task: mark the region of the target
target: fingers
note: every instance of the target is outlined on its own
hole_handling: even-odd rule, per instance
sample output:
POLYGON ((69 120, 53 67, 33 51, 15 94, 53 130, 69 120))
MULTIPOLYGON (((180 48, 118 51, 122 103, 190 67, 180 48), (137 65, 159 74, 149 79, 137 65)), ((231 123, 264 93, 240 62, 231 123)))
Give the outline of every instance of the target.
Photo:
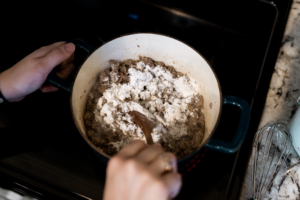
POLYGON ((161 154, 164 152, 164 151, 161 146, 162 145, 156 144, 155 144, 146 148, 139 153, 136 157, 137 160, 142 163, 147 164, 151 162, 155 159, 161 154))
POLYGON ((158 176, 159 176, 165 173, 168 168, 172 168, 170 169, 174 172, 178 171, 177 170, 176 158, 172 153, 166 152, 161 154, 160 154, 158 158, 153 161, 150 165, 150 170, 158 176))
POLYGON ((173 198, 178 195, 179 192, 182 184, 182 180, 181 175, 180 175, 177 173, 167 173, 162 177, 163 181, 167 187, 168 189, 168 193, 171 195, 168 197, 173 198))
POLYGON ((53 68, 69 58, 74 52, 75 50, 75 45, 72 43, 67 43, 52 50, 41 59, 40 65, 43 70, 45 70, 46 74, 48 74, 53 68))
POLYGON ((44 46, 38 49, 31 54, 35 57, 42 57, 44 56, 54 49, 59 47, 65 44, 67 42, 62 41, 61 42, 57 42, 47 46, 44 46))
POLYGON ((104 195, 107 196, 110 192, 110 196, 116 192, 114 191, 121 191, 123 194, 114 199, 120 198, 133 199, 132 197, 136 197, 136 200, 146 196, 153 195, 154 198, 149 199, 165 199, 168 197, 173 198, 178 194, 182 184, 181 176, 177 172, 175 156, 171 153, 164 153, 163 149, 158 145, 147 146, 143 141, 134 141, 125 147, 115 156, 108 162, 106 185, 104 195), (119 187, 119 189, 109 189, 114 187, 119 187), (165 170, 171 168, 173 170, 167 171, 165 170), (169 165, 169 168, 165 167, 169 165))
POLYGON ((62 64, 62 66, 67 65, 73 62, 74 60, 74 52, 68 59, 63 62, 62 62, 61 66, 62 64))
POLYGON ((71 74, 75 67, 73 63, 69 63, 71 64, 63 65, 60 66, 58 71, 57 72, 57 76, 58 76, 63 79, 65 79, 71 74))
MULTIPOLYGON (((75 67, 73 63, 68 64, 64 64, 64 61, 61 66, 58 68, 60 68, 58 72, 57 70, 57 76, 63 79, 66 79, 72 72, 75 67)), ((40 89, 43 93, 54 92, 59 90, 59 89, 55 87, 50 84, 48 84, 44 83, 40 88, 40 89)))
POLYGON ((140 152, 142 150, 148 146, 144 143, 145 142, 138 140, 136 140, 132 142, 119 151, 118 156, 124 159, 127 159, 134 156, 140 152))
POLYGON ((49 84, 47 84, 42 86, 41 85, 40 91, 41 89, 41 92, 45 93, 58 91, 59 89, 49 84))

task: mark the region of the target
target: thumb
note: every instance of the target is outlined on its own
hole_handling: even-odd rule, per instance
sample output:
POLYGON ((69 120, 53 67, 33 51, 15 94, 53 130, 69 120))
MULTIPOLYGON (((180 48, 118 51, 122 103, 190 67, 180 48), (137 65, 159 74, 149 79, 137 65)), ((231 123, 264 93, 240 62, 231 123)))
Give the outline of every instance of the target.
POLYGON ((42 58, 42 64, 43 68, 48 72, 46 73, 50 73, 50 72, 53 68, 69 58, 73 53, 75 50, 75 45, 72 43, 69 43, 65 44, 52 50, 42 58))

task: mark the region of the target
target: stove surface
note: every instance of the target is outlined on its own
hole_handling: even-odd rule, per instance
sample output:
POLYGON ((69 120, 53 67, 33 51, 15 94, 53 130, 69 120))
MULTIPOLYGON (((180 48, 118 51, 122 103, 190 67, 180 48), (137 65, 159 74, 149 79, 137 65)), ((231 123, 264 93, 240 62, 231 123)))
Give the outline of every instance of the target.
MULTIPOLYGON (((279 0, 272 3, 265 1, 222 1, 206 2, 197 7, 189 0, 184 3, 176 4, 171 1, 135 1, 128 3, 112 3, 96 1, 78 1, 37 1, 5 3, 5 7, 12 14, 1 17, 18 16, 3 22, 4 40, 3 46, 7 53, 3 59, 2 71, 9 67, 37 48, 58 41, 79 38, 86 40, 96 47, 121 35, 137 32, 152 32, 171 36, 188 44, 204 56, 214 69, 220 82, 223 95, 232 95, 245 99, 251 106, 251 121, 249 130, 241 150, 233 154, 224 154, 211 150, 207 150, 199 163, 191 170, 183 175, 183 188, 176 199, 237 199, 239 193, 252 143, 261 115, 269 84, 280 45, 291 2, 279 0), (36 21, 42 19, 42 23, 36 21)), ((72 119, 69 100, 71 94, 61 91, 49 94, 37 92, 25 98, 22 102, 0 105, 1 136, 0 186, 43 199, 102 199, 105 176, 105 167, 97 158, 78 133, 72 119)), ((238 125, 240 112, 237 108, 227 105, 223 107, 221 120, 213 138, 228 141, 232 139, 238 125)), ((85 56, 77 52, 75 64, 79 66, 85 56)))

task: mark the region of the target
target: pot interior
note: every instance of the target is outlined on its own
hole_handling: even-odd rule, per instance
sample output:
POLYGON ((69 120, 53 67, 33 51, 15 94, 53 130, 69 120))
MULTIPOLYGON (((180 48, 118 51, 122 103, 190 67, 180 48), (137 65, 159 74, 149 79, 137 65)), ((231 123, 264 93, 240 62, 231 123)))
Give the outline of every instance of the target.
POLYGON ((73 86, 71 101, 74 121, 78 129, 85 139, 94 149, 107 156, 92 144, 87 137, 84 124, 83 116, 87 99, 87 95, 91 88, 94 84, 100 72, 109 67, 109 60, 113 59, 121 61, 127 59, 132 59, 137 60, 141 56, 149 57, 157 61, 163 61, 166 65, 170 65, 175 67, 177 71, 185 73, 190 77, 194 79, 199 87, 199 92, 204 96, 204 107, 203 111, 205 118, 205 129, 204 140, 199 145, 199 149, 206 143, 216 127, 219 118, 221 107, 221 95, 219 83, 216 76, 207 62, 203 58, 202 56, 193 49, 182 42, 166 36, 154 34, 133 34, 131 35, 123 36, 113 40, 105 44, 92 53, 82 66, 78 73, 73 86))

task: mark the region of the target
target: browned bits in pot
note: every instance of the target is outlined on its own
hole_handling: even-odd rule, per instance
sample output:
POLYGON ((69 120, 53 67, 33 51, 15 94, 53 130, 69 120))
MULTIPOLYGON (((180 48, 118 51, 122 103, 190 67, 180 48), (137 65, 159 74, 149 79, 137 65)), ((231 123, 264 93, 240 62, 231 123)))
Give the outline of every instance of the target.
POLYGON ((159 66, 164 67, 165 65, 165 63, 160 61, 155 61, 155 66, 159 66))
POLYGON ((92 141, 96 146, 100 146, 101 144, 101 137, 99 136, 94 136, 93 138, 92 136, 92 141))
POLYGON ((114 71, 118 70, 119 66, 119 62, 116 60, 111 59, 109 62, 111 64, 112 70, 113 71, 114 71))
POLYGON ((87 128, 91 128, 92 126, 92 122, 88 120, 85 120, 86 129, 87 128))
POLYGON ((91 112, 93 112, 95 108, 95 105, 90 101, 88 101, 86 109, 91 112))
POLYGON ((123 63, 125 63, 123 64, 129 67, 132 65, 135 65, 136 63, 137 62, 131 59, 127 59, 126 61, 125 59, 123 63))
POLYGON ((98 133, 101 133, 102 130, 101 125, 99 122, 94 122, 92 125, 92 130, 98 133))
POLYGON ((114 145, 109 144, 111 145, 107 145, 106 147, 106 151, 108 155, 113 155, 117 153, 117 150, 112 146, 114 145))
POLYGON ((84 120, 92 121, 96 118, 95 117, 94 113, 87 111, 84 115, 84 120))
POLYGON ((191 105, 188 105, 188 109, 191 113, 192 112, 194 108, 193 105, 189 104, 191 105))
POLYGON ((89 93, 88 96, 88 100, 91 101, 94 99, 94 94, 93 93, 89 93))
POLYGON ((110 74, 111 79, 113 82, 117 82, 120 76, 119 77, 120 68, 119 63, 115 60, 110 60, 111 68, 112 70, 110 74))
POLYGON ((122 78, 122 82, 120 82, 125 84, 129 82, 130 80, 129 76, 128 75, 123 73, 122 78))
POLYGON ((170 70, 170 72, 173 76, 173 78, 177 78, 177 72, 173 66, 166 66, 166 68, 169 72, 170 70))
POLYGON ((90 94, 94 96, 97 94, 95 93, 98 88, 100 85, 100 84, 97 80, 96 83, 93 85, 91 91, 89 92, 93 94, 90 94))
POLYGON ((120 72, 124 74, 127 74, 128 72, 126 67, 124 63, 123 66, 120 67, 120 72))
POLYGON ((201 112, 199 112, 199 116, 200 114, 199 119, 197 123, 198 127, 201 128, 202 131, 204 131, 205 127, 205 121, 204 114, 201 112))
POLYGON ((115 132, 114 132, 110 130, 110 131, 106 133, 108 137, 108 140, 112 142, 118 141, 120 139, 120 135, 122 134, 120 130, 119 130, 115 132))
POLYGON ((197 96, 195 103, 196 106, 202 108, 203 106, 204 101, 202 95, 198 95, 200 96, 197 96))
POLYGON ((97 103, 99 99, 102 95, 101 93, 96 93, 94 98, 92 102, 93 104, 97 104, 97 103))
POLYGON ((91 138, 94 137, 95 133, 93 130, 88 130, 87 132, 87 136, 91 138))
POLYGON ((144 65, 148 65, 153 68, 155 65, 154 66, 154 62, 151 58, 147 57, 143 57, 141 56, 139 57, 141 62, 142 61, 146 64, 144 65))
POLYGON ((184 76, 184 74, 180 72, 177 72, 177 74, 180 78, 180 76, 184 76))
POLYGON ((109 88, 109 86, 107 85, 102 85, 100 86, 99 86, 98 91, 101 95, 102 94, 106 91, 105 90, 109 88))
POLYGON ((112 82, 116 83, 119 79, 120 76, 119 75, 117 72, 113 71, 110 76, 110 77, 112 81, 112 82))
POLYGON ((199 117, 198 113, 194 112, 192 117, 191 115, 189 118, 189 126, 193 126, 192 125, 197 123, 199 119, 199 117))
POLYGON ((100 85, 105 84, 109 84, 109 77, 105 72, 101 72, 103 73, 100 73, 99 80, 100 85))

